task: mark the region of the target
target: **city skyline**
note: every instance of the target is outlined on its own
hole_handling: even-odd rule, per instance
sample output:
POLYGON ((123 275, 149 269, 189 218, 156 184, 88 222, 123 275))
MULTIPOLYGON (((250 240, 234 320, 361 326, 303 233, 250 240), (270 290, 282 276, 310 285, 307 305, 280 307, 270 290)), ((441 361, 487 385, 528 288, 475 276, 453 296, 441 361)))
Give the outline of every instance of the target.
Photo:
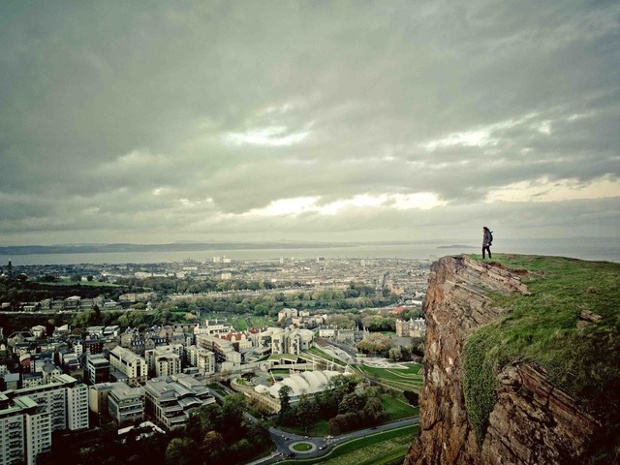
POLYGON ((81 243, 172 243, 182 241, 347 241, 464 240, 475 245, 484 224, 504 237, 617 237, 620 224, 619 133, 620 109, 620 4, 613 2, 503 2, 478 0, 461 5, 441 1, 428 4, 407 1, 325 2, 267 0, 260 2, 5 2, 0 5, 0 162, 0 246, 81 243))

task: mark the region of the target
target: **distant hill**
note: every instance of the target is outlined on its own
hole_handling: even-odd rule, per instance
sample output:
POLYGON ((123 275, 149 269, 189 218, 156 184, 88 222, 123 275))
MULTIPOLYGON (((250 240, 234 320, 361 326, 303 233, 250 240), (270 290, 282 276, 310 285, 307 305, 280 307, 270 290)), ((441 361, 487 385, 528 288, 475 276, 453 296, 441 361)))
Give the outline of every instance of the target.
POLYGON ((326 243, 304 242, 284 242, 277 242, 243 243, 237 242, 210 242, 206 243, 192 242, 180 242, 161 244, 138 244, 126 243, 104 244, 73 244, 51 245, 5 246, 0 248, 0 255, 63 254, 146 252, 161 252, 219 250, 223 249, 236 250, 244 249, 249 250, 272 249, 326 248, 335 247, 352 247, 359 244, 351 243, 326 243))
MULTIPOLYGON (((70 254, 103 253, 154 252, 174 252, 220 250, 253 250, 276 249, 321 249, 355 247, 372 244, 380 246, 391 245, 399 245, 412 244, 406 241, 352 242, 313 242, 280 240, 271 242, 218 242, 212 241, 206 242, 178 241, 173 243, 153 244, 125 243, 98 244, 94 243, 86 244, 29 245, 23 246, 0 246, 0 255, 8 256, 46 254, 70 254)), ((470 246, 462 245, 446 246, 444 247, 473 248, 470 246)))

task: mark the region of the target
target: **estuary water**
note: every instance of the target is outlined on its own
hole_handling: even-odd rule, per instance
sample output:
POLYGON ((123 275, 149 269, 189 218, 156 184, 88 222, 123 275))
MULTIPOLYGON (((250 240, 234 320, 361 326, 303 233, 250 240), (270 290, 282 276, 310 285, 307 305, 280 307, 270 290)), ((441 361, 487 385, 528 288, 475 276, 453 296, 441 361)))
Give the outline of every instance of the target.
MULTIPOLYGON (((321 257, 326 259, 349 258, 394 258, 428 260, 432 261, 443 256, 450 255, 481 253, 481 245, 471 240, 450 242, 442 241, 415 241, 403 243, 375 243, 348 245, 328 244, 324 247, 300 248, 270 248, 226 249, 211 248, 203 251, 162 251, 150 252, 37 254, 8 256, 0 254, 0 264, 6 264, 10 259, 14 265, 78 264, 82 263, 103 264, 179 262, 190 259, 202 262, 211 260, 215 257, 226 257, 236 260, 260 261, 286 259, 315 259, 321 257)), ((508 239, 495 239, 491 252, 501 254, 506 253, 530 255, 560 256, 585 260, 620 262, 620 237, 608 238, 508 239)))

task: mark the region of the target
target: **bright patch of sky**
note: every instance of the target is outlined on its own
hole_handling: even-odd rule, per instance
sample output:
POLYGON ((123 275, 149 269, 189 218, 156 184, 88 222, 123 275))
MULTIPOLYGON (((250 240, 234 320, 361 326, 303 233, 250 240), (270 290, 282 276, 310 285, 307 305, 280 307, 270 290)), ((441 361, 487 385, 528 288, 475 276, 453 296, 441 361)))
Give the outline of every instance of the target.
POLYGON ((228 143, 239 145, 247 144, 252 145, 275 146, 289 146, 297 144, 304 140, 309 134, 309 132, 301 132, 291 133, 285 126, 270 126, 272 127, 258 128, 243 132, 232 132, 228 133, 223 136, 224 141, 228 143))
POLYGON ((539 179, 518 182, 494 190, 487 195, 487 202, 503 201, 508 202, 554 202, 584 199, 596 199, 620 197, 620 180, 605 177, 586 182, 573 179, 550 180, 547 176, 539 179))
POLYGON ((243 215, 250 216, 269 217, 276 216, 297 215, 310 212, 327 216, 336 215, 345 211, 370 209, 382 207, 398 210, 420 209, 422 210, 444 205, 447 203, 439 200, 436 194, 428 193, 415 193, 413 194, 386 194, 374 195, 366 194, 356 195, 350 198, 322 204, 320 196, 283 199, 274 201, 264 208, 254 209, 243 215))
MULTIPOLYGON (((471 147, 479 147, 494 146, 498 144, 500 140, 498 132, 522 125, 524 123, 531 120, 537 116, 536 114, 529 114, 521 118, 503 121, 475 129, 451 133, 442 138, 422 143, 419 146, 431 152, 433 152, 438 149, 454 146, 471 147)), ((542 124, 549 124, 549 121, 542 124)))

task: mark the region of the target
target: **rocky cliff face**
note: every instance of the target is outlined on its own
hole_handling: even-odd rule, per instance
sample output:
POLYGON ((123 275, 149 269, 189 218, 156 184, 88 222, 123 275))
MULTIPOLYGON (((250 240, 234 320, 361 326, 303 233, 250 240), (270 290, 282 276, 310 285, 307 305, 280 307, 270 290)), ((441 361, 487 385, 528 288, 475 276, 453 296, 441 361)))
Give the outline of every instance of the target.
POLYGON ((478 327, 501 316, 504 310, 492 307, 488 294, 492 291, 503 293, 528 293, 527 288, 521 282, 519 273, 507 270, 497 264, 480 262, 463 256, 443 258, 433 265, 429 279, 425 308, 427 328, 425 366, 425 382, 420 394, 420 436, 414 441, 404 465, 494 464, 566 464, 586 462, 593 437, 601 427, 597 420, 581 410, 578 401, 549 382, 544 371, 537 367, 516 362, 497 373, 500 388, 497 400, 489 417, 489 425, 482 441, 478 441, 468 420, 462 381, 463 361, 463 349, 467 336, 478 327))

